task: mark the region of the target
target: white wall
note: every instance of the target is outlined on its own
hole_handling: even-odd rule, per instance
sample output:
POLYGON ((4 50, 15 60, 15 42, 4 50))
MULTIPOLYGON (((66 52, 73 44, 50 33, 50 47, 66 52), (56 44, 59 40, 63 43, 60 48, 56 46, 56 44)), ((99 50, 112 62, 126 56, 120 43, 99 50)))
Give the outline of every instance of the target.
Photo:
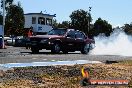
POLYGON ((42 25, 38 24, 37 27, 37 29, 39 29, 40 26, 42 29, 42 30, 37 30, 37 32, 50 32, 48 31, 52 30, 52 26, 44 25, 42 25))

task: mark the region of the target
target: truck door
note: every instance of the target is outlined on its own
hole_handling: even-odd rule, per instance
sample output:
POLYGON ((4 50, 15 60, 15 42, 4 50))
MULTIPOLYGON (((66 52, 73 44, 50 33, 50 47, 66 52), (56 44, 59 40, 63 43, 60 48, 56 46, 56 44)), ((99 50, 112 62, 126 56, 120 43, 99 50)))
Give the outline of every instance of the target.
POLYGON ((84 39, 85 41, 85 36, 82 34, 84 33, 82 33, 78 31, 77 31, 75 35, 76 45, 76 49, 79 50, 83 47, 81 46, 84 46, 85 42, 84 39))
POLYGON ((73 50, 74 51, 76 47, 75 46, 75 31, 69 31, 67 34, 65 44, 67 49, 72 51, 73 50))

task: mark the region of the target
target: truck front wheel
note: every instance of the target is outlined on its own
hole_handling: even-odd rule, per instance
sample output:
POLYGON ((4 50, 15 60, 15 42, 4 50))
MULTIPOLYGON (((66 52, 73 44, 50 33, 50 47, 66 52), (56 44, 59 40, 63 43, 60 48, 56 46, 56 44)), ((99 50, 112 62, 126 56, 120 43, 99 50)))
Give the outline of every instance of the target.
POLYGON ((90 46, 91 45, 87 44, 86 45, 82 47, 81 53, 84 54, 88 54, 89 52, 90 46))

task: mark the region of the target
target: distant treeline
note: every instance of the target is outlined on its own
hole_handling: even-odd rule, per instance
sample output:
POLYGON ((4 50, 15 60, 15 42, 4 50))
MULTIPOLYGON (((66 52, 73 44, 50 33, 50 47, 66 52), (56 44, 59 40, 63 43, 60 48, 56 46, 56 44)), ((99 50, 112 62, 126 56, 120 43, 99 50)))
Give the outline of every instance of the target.
MULTIPOLYGON (((78 10, 76 10, 71 13, 69 17, 70 17, 70 21, 63 21, 62 23, 58 23, 57 20, 54 19, 53 22, 53 27, 56 28, 72 28, 78 30, 80 30, 84 32, 90 37, 98 36, 101 33, 105 34, 105 36, 110 36, 110 33, 113 32, 114 29, 113 29, 111 24, 107 21, 101 18, 99 18, 95 21, 96 22, 92 24, 92 15, 87 11, 80 9, 78 10)), ((24 33, 24 23, 25 21, 24 16, 24 12, 22 7, 21 6, 20 2, 19 1, 17 5, 13 4, 13 0, 6 0, 6 11, 5 28, 5 34, 8 35, 23 35, 24 33)), ((127 34, 132 35, 132 24, 124 24, 126 25, 122 26, 123 29, 127 34)), ((1 14, 0 17, 0 24, 2 24, 3 18, 1 14)), ((1 4, 1 8, 3 5, 4 4, 1 4)))

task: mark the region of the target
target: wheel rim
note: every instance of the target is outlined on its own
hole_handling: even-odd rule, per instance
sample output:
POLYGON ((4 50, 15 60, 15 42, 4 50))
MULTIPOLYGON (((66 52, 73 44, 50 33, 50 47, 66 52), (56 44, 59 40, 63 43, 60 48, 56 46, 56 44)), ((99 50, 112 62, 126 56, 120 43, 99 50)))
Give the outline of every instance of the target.
POLYGON ((55 50, 57 53, 60 52, 60 47, 57 43, 55 46, 55 50))
POLYGON ((89 44, 86 44, 84 48, 85 53, 88 53, 89 49, 89 44))

